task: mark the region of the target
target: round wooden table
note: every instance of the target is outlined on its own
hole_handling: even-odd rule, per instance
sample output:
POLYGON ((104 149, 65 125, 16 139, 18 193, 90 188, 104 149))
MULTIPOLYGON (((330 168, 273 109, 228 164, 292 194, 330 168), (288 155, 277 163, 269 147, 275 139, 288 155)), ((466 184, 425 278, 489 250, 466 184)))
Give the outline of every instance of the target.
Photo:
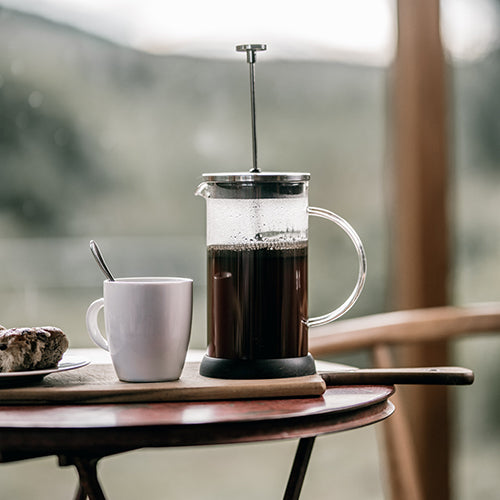
POLYGON ((60 465, 75 465, 81 479, 75 499, 105 499, 97 477, 96 466, 99 459, 114 454, 141 448, 227 444, 298 438, 299 444, 284 495, 284 499, 298 499, 315 437, 325 434, 358 428, 384 420, 395 410, 388 398, 395 392, 393 386, 340 386, 328 388, 322 396, 295 398, 221 401, 115 404, 0 406, 0 463, 52 455, 58 456, 60 465))

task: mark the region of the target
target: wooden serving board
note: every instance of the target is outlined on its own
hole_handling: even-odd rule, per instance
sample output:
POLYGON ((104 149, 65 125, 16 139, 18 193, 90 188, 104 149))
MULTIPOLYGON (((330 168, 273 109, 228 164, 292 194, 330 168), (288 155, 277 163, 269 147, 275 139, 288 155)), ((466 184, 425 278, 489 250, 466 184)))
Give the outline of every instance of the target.
POLYGON ((43 404, 81 404, 104 403, 137 403, 242 399, 309 396, 319 396, 325 391, 326 385, 320 375, 288 378, 259 380, 226 380, 203 377, 199 373, 199 362, 187 362, 179 380, 170 382, 140 383, 128 383, 119 381, 111 364, 93 364, 71 371, 51 374, 47 376, 37 385, 26 387, 9 387, 0 389, 0 405, 43 404))

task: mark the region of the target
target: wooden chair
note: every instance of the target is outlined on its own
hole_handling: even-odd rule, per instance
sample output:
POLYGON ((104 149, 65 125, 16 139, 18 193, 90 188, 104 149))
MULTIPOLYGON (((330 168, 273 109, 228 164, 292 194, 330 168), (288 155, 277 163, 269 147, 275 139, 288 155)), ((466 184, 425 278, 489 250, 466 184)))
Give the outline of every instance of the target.
MULTIPOLYGON (((440 307, 392 312, 339 321, 310 331, 309 350, 316 358, 321 359, 336 353, 369 349, 372 353, 374 366, 380 368, 395 366, 393 359, 393 347, 443 340, 450 340, 467 335, 491 332, 500 332, 500 302, 456 307, 440 307)), ((415 449, 413 443, 404 403, 398 392, 393 398, 397 409, 396 413, 383 424, 390 495, 393 500, 425 500, 415 449)))

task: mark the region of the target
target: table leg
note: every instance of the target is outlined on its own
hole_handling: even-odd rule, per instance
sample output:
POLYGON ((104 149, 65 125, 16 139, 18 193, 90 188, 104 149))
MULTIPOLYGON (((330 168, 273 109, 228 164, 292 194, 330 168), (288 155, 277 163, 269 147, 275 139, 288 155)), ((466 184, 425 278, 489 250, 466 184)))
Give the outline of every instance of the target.
POLYGON ((69 465, 73 465, 76 467, 79 477, 79 484, 78 489, 73 500, 86 500, 87 498, 90 500, 106 500, 98 479, 97 472, 97 464, 100 458, 91 458, 60 456, 59 461, 60 465, 64 466, 69 465))
POLYGON ((74 500, 87 500, 87 495, 83 488, 82 484, 80 483, 79 483, 77 491, 75 495, 74 500))
MULTIPOLYGON (((89 500, 105 500, 104 494, 98 480, 97 473, 97 468, 98 458, 87 459, 83 458, 74 458, 74 464, 78 471, 80 481, 79 490, 77 494, 81 496, 82 490, 86 493, 89 500)), ((76 500, 80 500, 78 496, 76 500)))
POLYGON ((312 450, 315 441, 315 437, 311 437, 309 438, 301 438, 299 442, 290 474, 283 499, 286 500, 298 500, 299 498, 312 450))

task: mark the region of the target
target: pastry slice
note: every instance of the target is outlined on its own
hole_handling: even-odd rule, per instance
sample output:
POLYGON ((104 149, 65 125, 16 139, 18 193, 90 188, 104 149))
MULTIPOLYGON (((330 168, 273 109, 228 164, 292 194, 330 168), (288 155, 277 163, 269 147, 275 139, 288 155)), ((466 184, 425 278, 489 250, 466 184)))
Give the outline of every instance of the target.
POLYGON ((7 372, 48 369, 56 367, 70 344, 66 336, 59 328, 48 326, 46 327, 35 327, 4 329, 0 329, 0 372, 7 372))

